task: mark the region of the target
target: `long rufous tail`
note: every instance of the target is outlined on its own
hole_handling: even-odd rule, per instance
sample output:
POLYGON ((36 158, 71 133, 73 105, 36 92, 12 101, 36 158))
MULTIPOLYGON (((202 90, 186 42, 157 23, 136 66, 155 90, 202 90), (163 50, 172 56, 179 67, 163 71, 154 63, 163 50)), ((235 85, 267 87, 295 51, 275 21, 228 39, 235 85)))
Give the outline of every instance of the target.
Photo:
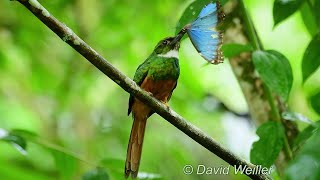
POLYGON ((145 116, 134 115, 134 119, 132 127, 129 141, 127 150, 127 154, 125 166, 125 176, 127 179, 130 174, 132 178, 136 178, 138 173, 141 156, 143 142, 147 117, 145 116))

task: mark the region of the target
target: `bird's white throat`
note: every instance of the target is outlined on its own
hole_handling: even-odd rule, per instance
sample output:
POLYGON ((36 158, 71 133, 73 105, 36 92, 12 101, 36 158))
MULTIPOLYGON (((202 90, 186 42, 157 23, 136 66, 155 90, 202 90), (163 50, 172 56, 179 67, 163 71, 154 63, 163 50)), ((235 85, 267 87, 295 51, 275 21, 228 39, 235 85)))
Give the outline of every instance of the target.
POLYGON ((158 54, 159 57, 173 58, 177 58, 178 60, 178 51, 176 50, 172 50, 168 51, 166 54, 158 54))

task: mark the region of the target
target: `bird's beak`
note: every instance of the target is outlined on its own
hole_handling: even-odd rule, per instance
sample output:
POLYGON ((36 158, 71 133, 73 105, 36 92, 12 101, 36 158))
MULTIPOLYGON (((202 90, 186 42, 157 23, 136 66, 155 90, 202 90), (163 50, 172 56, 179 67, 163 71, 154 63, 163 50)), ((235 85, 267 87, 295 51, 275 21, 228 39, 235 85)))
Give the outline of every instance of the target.
POLYGON ((185 28, 184 30, 183 28, 175 37, 171 42, 170 44, 174 46, 177 45, 179 45, 180 41, 186 32, 185 28))

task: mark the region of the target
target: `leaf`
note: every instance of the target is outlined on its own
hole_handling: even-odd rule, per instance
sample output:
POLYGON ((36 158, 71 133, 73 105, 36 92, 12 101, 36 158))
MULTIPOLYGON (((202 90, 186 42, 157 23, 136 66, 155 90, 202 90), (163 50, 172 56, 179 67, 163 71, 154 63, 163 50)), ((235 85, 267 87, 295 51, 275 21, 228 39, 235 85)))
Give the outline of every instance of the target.
POLYGON ((296 12, 300 7, 304 1, 305 0, 275 0, 274 3, 273 7, 273 11, 274 27, 282 21, 284 20, 296 12))
POLYGON ((319 129, 320 125, 320 121, 317 121, 317 122, 310 125, 298 134, 298 136, 294 139, 293 144, 293 151, 295 152, 301 148, 305 143, 315 132, 315 130, 319 129))
POLYGON ((53 149, 51 149, 51 151, 53 155, 55 162, 57 168, 63 180, 64 179, 72 179, 71 177, 75 174, 77 167, 77 162, 75 158, 63 152, 53 149))
POLYGON ((315 180, 320 179, 320 155, 319 151, 320 143, 320 130, 318 129, 307 141, 295 158, 289 165, 285 171, 285 179, 296 180, 306 179, 311 180, 315 180))
POLYGON ((91 170, 85 173, 82 177, 83 180, 108 180, 110 179, 108 174, 105 170, 105 169, 98 167, 98 168, 91 170))
POLYGON ((61 175, 62 179, 69 179, 75 174, 77 167, 78 163, 78 159, 79 160, 87 162, 85 160, 74 153, 71 152, 67 150, 62 147, 58 146, 40 138, 34 133, 26 130, 20 129, 15 129, 11 131, 10 131, 8 135, 1 139, 15 143, 17 145, 15 146, 21 153, 25 154, 26 152, 26 142, 27 140, 34 143, 39 145, 49 150, 52 154, 55 160, 56 166, 61 175))
POLYGON ((293 80, 292 70, 288 60, 285 56, 278 52, 273 50, 270 50, 266 51, 255 51, 252 56, 253 62, 256 69, 259 73, 263 81, 272 91, 276 93, 286 101, 287 101, 292 86, 293 80))
POLYGON ((319 49, 320 45, 320 33, 318 33, 311 41, 306 50, 305 51, 304 56, 302 62, 302 66, 303 82, 305 82, 309 76, 315 72, 318 68, 320 65, 320 53, 319 49))
POLYGON ((284 130, 281 124, 276 122, 267 122, 262 125, 257 129, 256 134, 261 138, 257 141, 253 143, 252 148, 250 154, 250 159, 252 163, 259 165, 261 165, 268 168, 273 164, 277 157, 283 146, 284 130))
POLYGON ((27 130, 19 129, 14 129, 10 131, 10 133, 20 136, 28 140, 31 140, 36 138, 39 136, 35 133, 27 130))
POLYGON ((204 6, 210 3, 212 1, 210 0, 197 0, 193 2, 185 9, 185 10, 179 20, 176 26, 176 30, 175 34, 179 34, 177 33, 186 25, 196 19, 198 15, 204 6))
POLYGON ((11 143, 21 154, 26 155, 27 153, 26 148, 27 150, 27 140, 35 139, 34 138, 38 136, 34 133, 27 130, 18 129, 14 129, 9 132, 3 129, 0 129, 2 133, 0 133, 0 140, 2 140, 11 143))
POLYGON ((11 134, 17 137, 21 137, 22 139, 26 141, 27 140, 34 143, 39 145, 49 150, 52 154, 54 158, 56 166, 60 174, 62 179, 70 179, 75 173, 77 168, 78 162, 78 160, 85 161, 84 159, 80 157, 76 154, 67 150, 60 146, 51 143, 38 137, 38 135, 32 132, 26 130, 20 129, 15 129, 9 132, 11 134))
POLYGON ((313 122, 309 119, 303 115, 299 113, 293 112, 284 112, 281 114, 283 119, 293 121, 299 121, 310 124, 313 124, 313 122))
POLYGON ((230 58, 238 55, 243 52, 246 52, 253 51, 253 47, 249 44, 244 45, 240 44, 225 44, 222 46, 222 50, 225 57, 230 58))
POLYGON ((310 99, 311 105, 314 110, 319 114, 320 114, 320 92, 316 93, 318 94, 313 95, 310 99))
POLYGON ((1 140, 12 144, 21 154, 25 155, 28 153, 26 152, 27 146, 27 141, 22 137, 11 132, 8 133, 6 130, 1 130, 2 132, 2 137, 0 139, 1 140))
POLYGON ((317 34, 317 26, 315 17, 312 10, 311 11, 307 3, 305 3, 301 6, 300 13, 302 17, 302 19, 306 28, 311 36, 315 36, 313 35, 317 34))
POLYGON ((320 7, 320 1, 318 0, 316 0, 314 4, 314 8, 313 9, 316 20, 316 24, 318 25, 318 29, 320 30, 320 15, 319 11, 320 7))

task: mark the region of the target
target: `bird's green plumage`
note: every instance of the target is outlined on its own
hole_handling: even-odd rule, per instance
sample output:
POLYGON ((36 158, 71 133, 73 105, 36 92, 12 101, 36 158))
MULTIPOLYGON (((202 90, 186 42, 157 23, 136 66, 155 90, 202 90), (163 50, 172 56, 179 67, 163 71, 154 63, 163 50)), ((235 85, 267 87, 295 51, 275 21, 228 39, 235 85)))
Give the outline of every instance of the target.
POLYGON ((155 80, 176 79, 178 79, 180 71, 179 67, 179 63, 177 58, 174 58, 160 57, 155 54, 152 54, 145 62, 138 67, 133 79, 139 86, 147 75, 151 79, 155 80))
MULTIPOLYGON (((174 57, 162 57, 153 52, 137 69, 133 79, 136 83, 140 86, 143 81, 145 78, 149 78, 155 81, 164 80, 177 80, 179 76, 180 72, 179 63, 178 59, 174 57)), ((131 110, 131 106, 133 102, 133 97, 131 94, 129 100, 129 105, 128 114, 130 114, 131 110)))

